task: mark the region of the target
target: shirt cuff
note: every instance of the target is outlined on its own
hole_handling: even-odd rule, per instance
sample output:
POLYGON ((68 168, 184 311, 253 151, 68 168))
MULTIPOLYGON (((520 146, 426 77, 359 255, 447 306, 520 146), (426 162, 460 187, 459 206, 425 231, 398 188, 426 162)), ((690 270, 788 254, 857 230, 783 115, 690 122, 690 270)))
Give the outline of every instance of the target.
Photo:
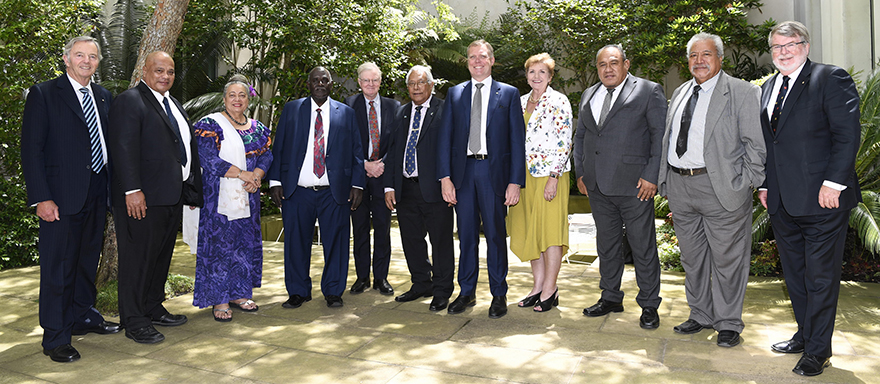
POLYGON ((838 191, 842 191, 846 189, 848 187, 847 186, 833 182, 829 180, 824 180, 823 182, 823 186, 826 186, 830 188, 834 189, 838 191))
POLYGON ((130 195, 141 191, 141 189, 134 189, 136 190, 132 190, 125 192, 125 195, 130 195))
POLYGON ((269 184, 270 188, 273 187, 277 186, 281 186, 282 185, 280 181, 274 180, 269 180, 269 184))
POLYGON ((386 193, 390 192, 394 192, 396 190, 392 188, 384 188, 384 192, 386 193))

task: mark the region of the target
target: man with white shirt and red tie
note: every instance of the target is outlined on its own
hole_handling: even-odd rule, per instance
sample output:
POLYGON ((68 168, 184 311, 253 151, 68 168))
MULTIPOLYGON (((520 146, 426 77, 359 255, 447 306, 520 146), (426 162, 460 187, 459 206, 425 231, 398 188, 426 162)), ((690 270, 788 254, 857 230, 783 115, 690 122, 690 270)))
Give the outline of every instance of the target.
POLYGON ((368 62, 359 66, 357 72, 359 85, 363 92, 351 96, 345 99, 345 104, 354 109, 358 129, 360 136, 366 176, 362 203, 351 215, 354 244, 353 255, 357 277, 351 288, 353 294, 361 293, 370 286, 370 268, 372 263, 373 279, 373 289, 384 295, 393 295, 394 291, 387 278, 391 254, 390 233, 391 211, 386 207, 384 199, 384 182, 385 162, 392 130, 394 115, 400 103, 396 100, 378 95, 382 79, 382 72, 375 63, 368 62), (370 247, 370 229, 372 223, 374 238, 372 257, 370 247))
POLYGON ((365 177, 360 138, 357 130, 354 111, 347 106, 329 98, 333 83, 329 71, 323 67, 316 67, 310 71, 307 83, 311 96, 289 102, 285 105, 277 128, 273 153, 274 160, 268 172, 271 199, 282 208, 282 217, 286 235, 284 248, 285 280, 289 298, 282 306, 286 308, 297 308, 312 299, 310 271, 311 246, 316 219, 320 224, 320 232, 323 243, 325 264, 322 276, 321 289, 328 307, 343 307, 342 295, 346 286, 349 256, 349 216, 360 204, 365 183, 365 177))

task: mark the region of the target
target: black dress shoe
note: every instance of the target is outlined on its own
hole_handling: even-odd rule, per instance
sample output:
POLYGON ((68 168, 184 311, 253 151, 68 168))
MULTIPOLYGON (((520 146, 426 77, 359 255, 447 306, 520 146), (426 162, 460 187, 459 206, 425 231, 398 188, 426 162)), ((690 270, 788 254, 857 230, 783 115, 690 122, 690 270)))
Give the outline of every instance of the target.
POLYGON ((148 326, 136 329, 126 329, 125 336, 133 340, 138 343, 147 344, 154 344, 162 341, 165 339, 164 335, 157 331, 152 325, 148 325, 148 326))
POLYGON ((119 324, 113 322, 103 321, 101 323, 85 328, 73 329, 72 332, 73 335, 84 335, 88 333, 107 334, 111 334, 118 333, 122 329, 119 324))
POLYGON ((583 314, 589 317, 598 317, 606 315, 612 312, 623 312, 624 310, 622 303, 618 302, 613 302, 607 301, 603 299, 599 299, 597 303, 590 307, 584 309, 583 314))
POLYGON ((493 319, 497 319, 502 317, 506 315, 508 311, 506 304, 506 296, 494 296, 489 309, 489 318, 493 319))
POLYGON ((792 371, 800 375, 807 376, 815 376, 823 373, 825 368, 830 366, 830 357, 822 357, 814 355, 805 352, 792 371))
POLYGON ((343 305, 343 301, 341 297, 340 296, 330 295, 325 295, 325 299, 327 303, 327 306, 333 308, 342 307, 343 305))
POLYGON ((302 304, 311 300, 312 299, 311 295, 304 297, 297 294, 289 296, 288 301, 284 302, 282 305, 283 308, 299 308, 302 304))
POLYGON ((429 310, 435 312, 440 311, 447 308, 449 302, 448 298, 437 296, 439 297, 434 297, 431 302, 429 308, 429 310))
POLYGON ((387 280, 387 279, 380 280, 374 281, 373 290, 379 290, 380 294, 385 295, 393 295, 394 292, 393 288, 387 280))
POLYGON ((158 319, 153 319, 152 322, 153 325, 166 326, 178 326, 186 323, 188 319, 185 315, 173 315, 169 313, 162 316, 158 319))
POLYGON ((644 329, 655 329, 659 327, 660 322, 659 315, 656 308, 648 307, 642 309, 642 313, 640 317, 640 327, 644 329))
POLYGON ((805 348, 804 342, 792 339, 785 341, 776 343, 771 346, 771 350, 775 352, 782 353, 803 353, 805 348))
POLYGON ((472 307, 476 305, 476 301, 474 296, 459 295, 448 307, 447 312, 450 314, 459 314, 464 312, 467 307, 472 307))
POLYGON ((49 350, 45 348, 43 351, 44 355, 50 356, 50 359, 56 362, 72 362, 80 359, 82 357, 75 348, 70 344, 65 344, 49 350))
POLYGON ((729 330, 723 330, 718 332, 717 345, 720 347, 725 347, 729 348, 740 344, 741 340, 739 333, 735 331, 729 330))
POLYGON ((356 279, 355 283, 352 286, 350 290, 351 293, 356 294, 364 292, 365 289, 370 287, 369 278, 364 278, 362 279, 356 279))
POLYGON ((433 293, 429 292, 423 292, 425 293, 416 292, 412 291, 414 290, 410 290, 396 297, 395 296, 395 301, 400 302, 407 302, 417 300, 424 297, 431 297, 433 293))
POLYGON ((690 319, 673 328, 676 333, 683 334, 693 334, 699 332, 705 328, 710 330, 712 326, 703 325, 696 321, 697 320, 690 319))

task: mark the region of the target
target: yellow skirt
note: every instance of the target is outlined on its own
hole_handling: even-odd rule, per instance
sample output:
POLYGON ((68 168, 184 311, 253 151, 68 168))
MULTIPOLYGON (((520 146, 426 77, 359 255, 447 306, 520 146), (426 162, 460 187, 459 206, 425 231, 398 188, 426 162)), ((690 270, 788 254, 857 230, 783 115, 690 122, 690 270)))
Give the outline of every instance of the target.
POLYGON ((546 249, 552 246, 563 246, 563 254, 568 251, 569 235, 568 206, 570 185, 568 172, 562 174, 558 180, 556 197, 549 202, 544 199, 544 189, 549 177, 534 177, 526 171, 526 186, 521 191, 520 202, 509 209, 507 220, 507 230, 510 237, 510 250, 523 261, 537 260, 546 249))

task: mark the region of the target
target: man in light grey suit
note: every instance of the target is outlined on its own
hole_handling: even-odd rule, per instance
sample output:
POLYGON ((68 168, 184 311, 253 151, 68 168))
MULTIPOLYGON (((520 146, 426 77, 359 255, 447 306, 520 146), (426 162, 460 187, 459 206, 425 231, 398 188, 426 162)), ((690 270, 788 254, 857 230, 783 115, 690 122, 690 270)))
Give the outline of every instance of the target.
POLYGON ((603 294, 596 304, 584 310, 584 315, 591 317, 603 316, 611 312, 622 312, 624 294, 620 289, 624 265, 624 258, 622 246, 624 224, 632 247, 637 283, 640 289, 636 301, 643 308, 639 326, 645 329, 656 329, 660 322, 657 310, 660 303, 660 268, 656 244, 653 197, 657 191, 656 187, 667 104, 663 90, 658 84, 628 74, 630 64, 621 45, 608 45, 597 51, 597 66, 600 82, 587 89, 581 98, 579 123, 574 144, 575 162, 579 191, 589 196, 594 220, 597 226, 597 249, 600 261, 600 288, 603 294))
POLYGON ((729 348, 740 343, 739 334, 743 331, 742 310, 750 263, 752 197, 754 189, 763 183, 766 152, 760 122, 760 90, 757 86, 729 76, 722 71, 723 45, 719 36, 699 32, 691 38, 687 46, 689 69, 694 78, 680 86, 674 93, 668 110, 661 154, 664 165, 660 167, 659 183, 660 194, 668 197, 681 252, 681 261, 687 275, 685 283, 686 295, 691 310, 688 320, 673 328, 678 334, 693 334, 707 327, 718 331, 717 345, 729 348))

